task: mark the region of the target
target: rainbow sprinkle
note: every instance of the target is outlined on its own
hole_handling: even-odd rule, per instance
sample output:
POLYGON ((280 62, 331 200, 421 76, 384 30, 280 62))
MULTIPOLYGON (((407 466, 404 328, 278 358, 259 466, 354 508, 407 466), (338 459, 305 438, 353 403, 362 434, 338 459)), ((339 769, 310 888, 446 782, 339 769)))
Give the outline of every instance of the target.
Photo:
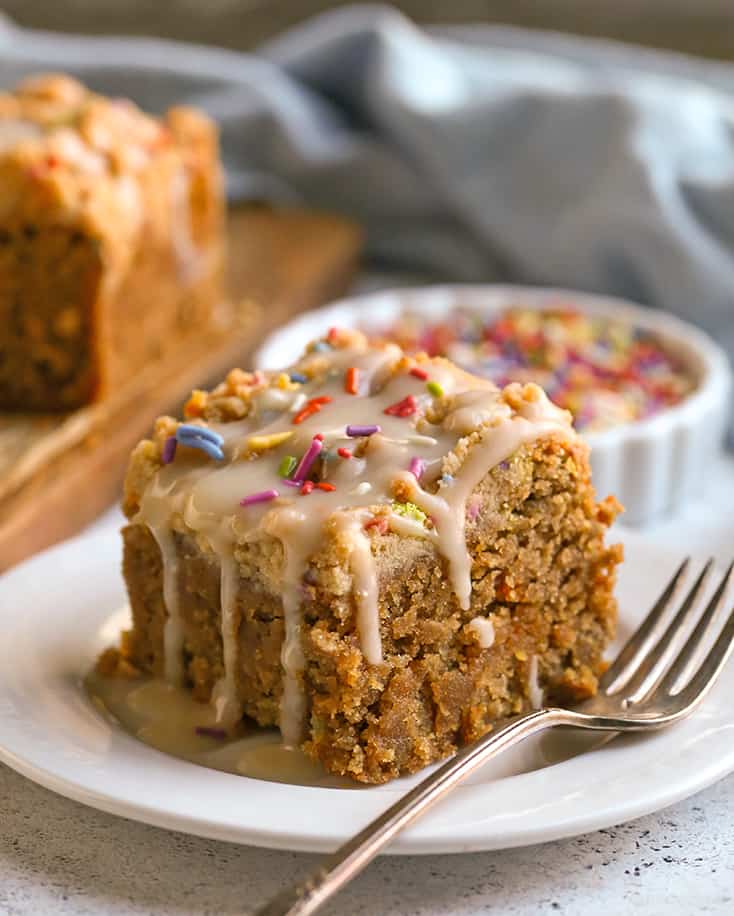
POLYGON ((359 391, 360 371, 357 367, 352 367, 347 369, 345 377, 345 391, 350 394, 357 395, 359 391))
POLYGON ((417 411, 418 405, 416 399, 413 395, 409 395, 400 401, 384 409, 383 414, 397 416, 403 418, 413 415, 417 411))
POLYGON ((221 447, 224 442, 222 436, 210 429, 192 424, 180 424, 176 431, 175 437, 178 443, 193 448, 201 450, 210 457, 220 461, 224 459, 224 454, 221 447))
POLYGON ((225 740, 227 737, 227 731, 221 728, 210 726, 195 726, 195 733, 199 736, 212 738, 218 740, 225 740))
POLYGON ((481 506, 480 501, 477 497, 472 498, 467 507, 467 516, 471 521, 475 521, 479 515, 481 506))
POLYGON ((245 507, 270 501, 278 497, 279 495, 278 491, 274 489, 269 489, 249 495, 240 500, 240 506, 245 507))
POLYGON ((380 333, 380 338, 394 340, 410 353, 425 351, 430 356, 445 356, 463 368, 490 379, 501 387, 511 382, 537 382, 556 404, 572 412, 577 430, 594 431, 650 417, 682 401, 695 387, 695 378, 653 333, 622 319, 585 313, 562 301, 554 308, 540 309, 517 305, 491 317, 466 308, 457 308, 441 321, 432 322, 418 313, 405 313, 397 323, 380 333))
POLYGON ((443 388, 438 382, 434 381, 429 381, 426 386, 427 391, 434 397, 439 397, 443 396, 444 392, 443 388))
POLYGON ((172 463, 175 457, 177 446, 177 440, 175 435, 167 438, 163 446, 161 456, 161 461, 164 465, 172 463))
POLYGON ((345 430, 347 436, 352 438, 363 437, 367 437, 381 432, 381 427, 378 425, 348 425, 345 430))
POLYGON ((314 437, 309 447, 302 457, 301 460, 293 473, 292 480, 299 482, 303 482, 308 475, 313 465, 321 452, 323 447, 323 443, 321 439, 314 437))
POLYGON ((292 421, 293 424, 298 425, 311 416, 321 410, 324 405, 331 403, 333 399, 329 396, 320 396, 309 399, 305 405, 296 415, 292 421))
POLYGON ((274 433, 262 436, 251 436, 247 441, 247 446, 248 450, 258 452, 265 451, 274 448, 290 439, 294 434, 291 430, 278 433, 274 433))
POLYGON ((296 457, 292 455, 285 455, 282 459, 278 467, 278 475, 282 478, 288 478, 297 467, 298 461, 296 457))
POLYGON ((392 511, 399 515, 424 524, 428 518, 427 514, 412 502, 392 502, 392 511))
POLYGON ((418 457, 413 457, 410 462, 409 470, 415 477, 419 482, 426 468, 426 464, 424 460, 418 457))
POLYGON ((384 516, 375 516, 365 522, 363 526, 365 530, 376 529, 379 534, 384 535, 389 531, 389 520, 384 516))

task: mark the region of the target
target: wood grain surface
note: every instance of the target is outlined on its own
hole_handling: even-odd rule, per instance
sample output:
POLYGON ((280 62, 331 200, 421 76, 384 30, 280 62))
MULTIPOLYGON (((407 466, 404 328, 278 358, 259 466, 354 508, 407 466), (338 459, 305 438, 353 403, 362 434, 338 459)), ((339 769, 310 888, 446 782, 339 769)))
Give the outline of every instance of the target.
POLYGON ((219 326, 179 349, 173 357, 144 371, 112 399, 69 414, 52 416, 0 414, 0 572, 81 529, 118 499, 129 451, 146 434, 156 416, 177 410, 191 389, 217 380, 236 364, 246 368, 251 355, 268 331, 303 309, 314 307, 346 290, 356 270, 361 243, 360 231, 349 222, 327 215, 246 206, 230 215, 230 286, 232 301, 219 326))

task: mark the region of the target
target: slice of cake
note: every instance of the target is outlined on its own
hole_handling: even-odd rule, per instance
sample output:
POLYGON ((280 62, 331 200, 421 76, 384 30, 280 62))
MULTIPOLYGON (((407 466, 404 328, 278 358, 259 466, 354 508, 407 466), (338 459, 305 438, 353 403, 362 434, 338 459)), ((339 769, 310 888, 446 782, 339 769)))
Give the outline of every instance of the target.
POLYGON ((0 94, 0 408, 27 410, 69 409, 108 395, 138 371, 205 326, 222 297, 223 201, 216 129, 206 117, 190 109, 172 109, 162 121, 146 115, 127 100, 103 98, 66 76, 45 76, 26 81, 13 93, 0 94))
POLYGON ((612 498, 595 505, 585 444, 574 434, 568 414, 552 405, 538 386, 513 384, 502 391, 440 359, 406 357, 396 345, 369 346, 361 335, 335 330, 311 345, 299 363, 283 373, 233 371, 213 392, 196 391, 185 408, 186 422, 164 417, 133 453, 125 488, 124 570, 135 624, 124 645, 134 666, 191 688, 197 698, 214 703, 224 728, 247 716, 264 726, 278 725, 287 744, 302 747, 330 771, 376 784, 427 765, 489 730, 497 719, 538 706, 545 695, 561 702, 593 695, 617 612, 612 589, 621 550, 604 544, 604 533, 619 508, 612 498))

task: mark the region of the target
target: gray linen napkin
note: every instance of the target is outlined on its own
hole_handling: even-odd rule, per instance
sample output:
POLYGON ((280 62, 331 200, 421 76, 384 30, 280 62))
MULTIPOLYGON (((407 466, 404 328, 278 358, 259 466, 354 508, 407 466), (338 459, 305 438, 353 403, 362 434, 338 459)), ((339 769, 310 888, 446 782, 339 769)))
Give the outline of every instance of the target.
POLYGON ((52 69, 71 71, 102 92, 130 96, 152 111, 183 100, 203 107, 220 122, 230 195, 332 208, 360 220, 368 230, 368 252, 382 269, 418 272, 427 279, 474 281, 493 278, 609 292, 668 309, 705 327, 734 353, 734 67, 601 42, 495 27, 471 27, 422 31, 387 6, 355 6, 321 16, 250 55, 152 40, 78 37, 26 31, 0 19, 0 83, 8 86, 27 73, 52 69))

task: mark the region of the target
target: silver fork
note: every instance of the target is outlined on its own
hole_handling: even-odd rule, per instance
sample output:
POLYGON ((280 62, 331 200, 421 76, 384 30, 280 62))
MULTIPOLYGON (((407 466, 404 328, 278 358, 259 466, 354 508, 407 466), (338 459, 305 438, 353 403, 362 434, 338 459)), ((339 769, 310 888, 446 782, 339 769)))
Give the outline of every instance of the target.
POLYGON ((699 610, 714 563, 710 559, 673 616, 675 603, 691 560, 686 558, 676 572, 637 631, 630 638, 601 679, 597 695, 572 709, 546 707, 507 721, 502 727, 466 746, 330 856, 307 879, 279 893, 272 901, 257 911, 256 916, 310 916, 359 873, 400 832, 459 784, 464 778, 502 752, 530 736, 551 727, 562 725, 613 733, 661 729, 688 716, 705 697, 724 666, 734 646, 734 608, 703 658, 704 646, 713 639, 719 611, 734 576, 733 562, 703 610, 699 610), (682 636, 696 620, 695 627, 681 647, 682 636), (663 631, 667 619, 673 615, 671 621, 663 631))

